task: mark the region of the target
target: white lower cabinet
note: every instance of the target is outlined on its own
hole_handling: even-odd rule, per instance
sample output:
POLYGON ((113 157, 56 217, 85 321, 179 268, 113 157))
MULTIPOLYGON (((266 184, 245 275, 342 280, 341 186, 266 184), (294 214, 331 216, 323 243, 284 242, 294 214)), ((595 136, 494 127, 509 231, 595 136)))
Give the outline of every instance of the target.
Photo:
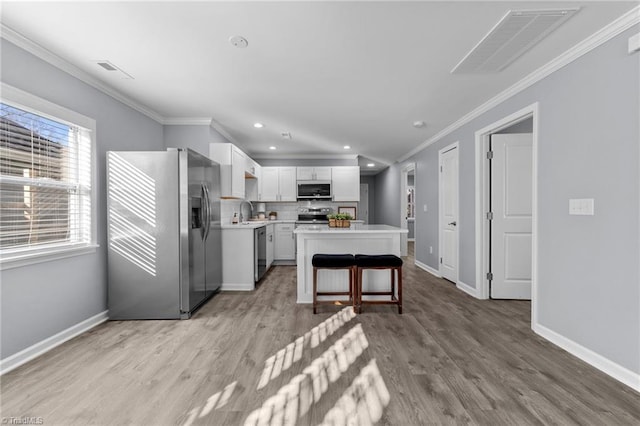
POLYGON ((266 228, 267 245, 266 250, 266 264, 267 270, 269 269, 274 260, 275 248, 275 224, 269 224, 266 228))
POLYGON ((295 237, 293 232, 295 225, 294 223, 277 223, 275 226, 275 247, 274 260, 288 260, 295 261, 295 237))
POLYGON ((255 271, 254 248, 254 229, 248 228, 246 229, 222 229, 222 245, 223 281, 221 290, 226 291, 251 291, 255 289, 255 271))

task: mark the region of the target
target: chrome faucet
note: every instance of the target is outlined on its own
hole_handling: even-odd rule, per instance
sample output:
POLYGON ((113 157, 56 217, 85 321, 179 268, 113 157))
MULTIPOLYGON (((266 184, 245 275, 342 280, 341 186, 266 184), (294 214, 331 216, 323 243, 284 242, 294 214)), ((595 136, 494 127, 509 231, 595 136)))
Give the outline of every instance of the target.
POLYGON ((252 203, 250 201, 244 200, 243 200, 240 205, 239 210, 240 211, 239 215, 239 219, 240 223, 244 222, 243 208, 245 204, 248 204, 250 208, 249 214, 249 218, 251 217, 253 209, 252 203))

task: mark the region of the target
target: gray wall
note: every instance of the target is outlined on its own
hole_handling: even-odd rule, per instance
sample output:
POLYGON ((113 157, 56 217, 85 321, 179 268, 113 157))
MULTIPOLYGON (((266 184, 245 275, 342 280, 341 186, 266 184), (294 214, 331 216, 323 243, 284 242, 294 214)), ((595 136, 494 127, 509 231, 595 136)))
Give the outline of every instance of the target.
POLYGON ((164 146, 168 148, 189 148, 202 154, 209 157, 209 143, 219 142, 224 143, 230 142, 226 138, 209 125, 165 125, 163 128, 164 146))
POLYGON ((369 198, 368 202, 369 218, 369 223, 372 224, 379 223, 376 221, 375 208, 375 192, 376 194, 375 185, 375 175, 360 175, 360 183, 368 185, 369 198))
POLYGON ((105 193, 105 151, 110 150, 163 149, 163 130, 161 125, 75 78, 39 59, 1 38, 1 76, 3 82, 92 118, 96 120, 97 208, 98 249, 96 253, 1 271, 1 350, 0 355, 3 359, 72 326, 100 313, 107 309, 105 193))
POLYGON ((385 224, 400 227, 400 172, 401 168, 397 165, 392 165, 375 175, 375 201, 376 223, 381 224, 385 224))
POLYGON ((495 134, 507 134, 528 133, 533 133, 533 118, 528 118, 513 125, 499 131, 495 134))
MULTIPOLYGON (((640 128, 640 63, 638 54, 627 54, 627 40, 640 29, 635 26, 453 132, 409 159, 416 162, 417 217, 416 222, 416 259, 437 269, 438 213, 438 150, 456 141, 460 142, 460 276, 460 281, 475 288, 475 131, 511 114, 535 102, 539 102, 538 194, 538 290, 539 324, 636 373, 640 373, 640 273, 638 266, 640 255, 640 128), (568 216, 569 198, 595 198, 595 216, 568 216), (434 255, 427 255, 430 244, 434 247, 434 255), (428 203, 428 212, 424 213, 421 206, 428 203)), ((397 201, 401 164, 396 164, 377 176, 376 212, 381 223, 397 225, 397 201)))

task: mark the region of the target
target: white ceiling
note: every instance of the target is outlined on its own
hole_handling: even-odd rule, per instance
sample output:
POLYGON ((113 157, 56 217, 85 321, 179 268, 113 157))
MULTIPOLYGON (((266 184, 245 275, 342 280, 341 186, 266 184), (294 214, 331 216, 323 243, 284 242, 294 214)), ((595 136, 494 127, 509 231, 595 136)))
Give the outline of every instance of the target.
POLYGON ((382 163, 392 163, 441 130, 636 6, 638 1, 612 2, 432 1, 388 2, 184 2, 2 2, 2 23, 161 116, 168 122, 214 122, 254 158, 336 157, 353 153, 382 163), (478 75, 450 74, 451 70, 510 9, 532 9, 580 7, 579 11, 557 30, 499 73, 478 75), (134 77, 130 80, 105 72, 94 61, 106 59, 134 77), (234 48, 227 39, 236 34, 245 37, 250 45, 245 49, 234 48), (426 126, 417 130, 411 124, 424 119, 426 126), (282 139, 280 132, 291 132, 292 140, 282 139), (252 127, 256 120, 265 124, 263 130, 252 127))

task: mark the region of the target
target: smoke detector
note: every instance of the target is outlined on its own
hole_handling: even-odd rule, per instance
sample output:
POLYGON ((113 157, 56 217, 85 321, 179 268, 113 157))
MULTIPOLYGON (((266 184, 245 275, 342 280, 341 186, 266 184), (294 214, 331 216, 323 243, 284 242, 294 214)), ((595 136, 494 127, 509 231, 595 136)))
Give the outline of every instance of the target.
POLYGON ((290 132, 281 132, 281 137, 285 139, 291 139, 292 137, 290 132))
POLYGON ((420 120, 416 121, 415 121, 412 123, 413 127, 417 128, 421 128, 425 126, 427 124, 424 121, 420 120))
POLYGON ((248 42, 244 37, 236 35, 229 38, 229 42, 234 46, 237 48, 245 48, 248 46, 248 42))

